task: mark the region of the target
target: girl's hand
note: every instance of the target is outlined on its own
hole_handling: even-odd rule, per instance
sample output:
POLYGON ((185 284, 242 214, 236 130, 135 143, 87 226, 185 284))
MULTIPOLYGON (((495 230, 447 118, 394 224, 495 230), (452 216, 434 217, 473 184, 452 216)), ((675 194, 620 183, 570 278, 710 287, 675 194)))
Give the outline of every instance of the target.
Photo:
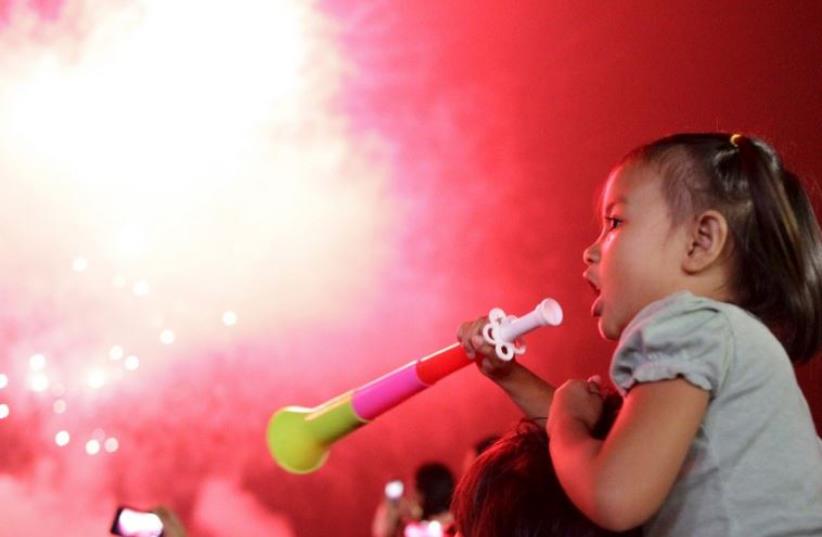
POLYGON ((559 423, 566 420, 572 420, 582 423, 590 432, 594 428, 602 413, 603 405, 603 398, 601 386, 601 380, 597 375, 586 381, 575 379, 567 381, 555 391, 548 418, 547 427, 550 437, 550 431, 559 423))
POLYGON ((473 321, 464 322, 458 330, 457 338, 464 348, 469 357, 475 358, 478 367, 483 374, 496 382, 506 378, 514 367, 514 360, 506 361, 499 359, 493 346, 485 341, 482 334, 482 329, 489 321, 487 316, 482 316, 473 321))

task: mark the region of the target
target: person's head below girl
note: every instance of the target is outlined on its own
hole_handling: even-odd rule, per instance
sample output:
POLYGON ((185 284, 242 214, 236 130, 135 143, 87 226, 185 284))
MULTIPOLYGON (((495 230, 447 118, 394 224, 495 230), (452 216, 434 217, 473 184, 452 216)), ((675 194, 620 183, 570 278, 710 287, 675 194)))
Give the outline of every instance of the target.
MULTIPOLYGON (((639 530, 621 534, 607 531, 595 525, 573 505, 558 482, 548 451, 549 441, 544 427, 531 420, 524 419, 513 429, 485 450, 468 469, 458 483, 451 508, 454 516, 456 535, 463 537, 603 537, 621 535, 640 536, 639 530)), ((605 399, 605 408, 594 433, 598 437, 603 438, 612 424, 622 399, 615 395, 605 399)))
POLYGON ((597 240, 585 250, 586 277, 599 295, 592 309, 604 337, 616 340, 642 307, 678 291, 687 290, 696 295, 736 304, 758 317, 774 331, 794 361, 804 361, 815 355, 822 341, 822 240, 810 200, 797 176, 784 168, 779 155, 764 141, 733 133, 677 134, 634 149, 615 168, 608 179, 601 201, 603 229, 597 240))
POLYGON ((432 520, 439 516, 448 513, 455 485, 454 475, 446 465, 436 462, 431 462, 422 465, 415 471, 415 485, 421 511, 420 518, 424 520, 432 520))

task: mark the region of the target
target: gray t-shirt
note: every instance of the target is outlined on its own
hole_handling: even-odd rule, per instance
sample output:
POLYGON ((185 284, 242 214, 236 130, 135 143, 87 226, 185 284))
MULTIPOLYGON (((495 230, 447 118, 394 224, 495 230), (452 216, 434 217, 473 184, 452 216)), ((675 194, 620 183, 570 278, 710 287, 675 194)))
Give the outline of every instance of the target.
POLYGON ((624 396, 635 384, 679 377, 710 393, 710 404, 678 477, 661 508, 644 527, 644 536, 691 537, 822 536, 822 442, 816 432, 809 408, 797 384, 791 362, 781 344, 756 317, 736 306, 680 292, 644 307, 624 330, 611 363, 611 379, 624 396))

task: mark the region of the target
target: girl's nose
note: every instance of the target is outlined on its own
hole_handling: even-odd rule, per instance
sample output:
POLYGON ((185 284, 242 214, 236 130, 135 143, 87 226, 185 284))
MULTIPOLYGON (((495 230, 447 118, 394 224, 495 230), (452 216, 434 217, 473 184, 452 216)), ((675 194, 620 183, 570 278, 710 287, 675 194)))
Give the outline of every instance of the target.
POLYGON ((600 255, 599 251, 598 242, 595 242, 585 249, 583 253, 583 259, 586 265, 591 265, 599 261, 599 257, 600 255))

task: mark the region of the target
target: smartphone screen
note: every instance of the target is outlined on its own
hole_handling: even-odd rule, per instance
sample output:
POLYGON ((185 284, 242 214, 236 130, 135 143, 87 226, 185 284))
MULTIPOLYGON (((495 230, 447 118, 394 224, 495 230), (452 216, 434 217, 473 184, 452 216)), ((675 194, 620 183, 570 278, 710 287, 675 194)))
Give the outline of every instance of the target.
POLYGON ((136 510, 128 507, 120 507, 117 511, 111 530, 111 534, 127 537, 162 537, 163 533, 163 523, 159 516, 150 512, 136 510))

